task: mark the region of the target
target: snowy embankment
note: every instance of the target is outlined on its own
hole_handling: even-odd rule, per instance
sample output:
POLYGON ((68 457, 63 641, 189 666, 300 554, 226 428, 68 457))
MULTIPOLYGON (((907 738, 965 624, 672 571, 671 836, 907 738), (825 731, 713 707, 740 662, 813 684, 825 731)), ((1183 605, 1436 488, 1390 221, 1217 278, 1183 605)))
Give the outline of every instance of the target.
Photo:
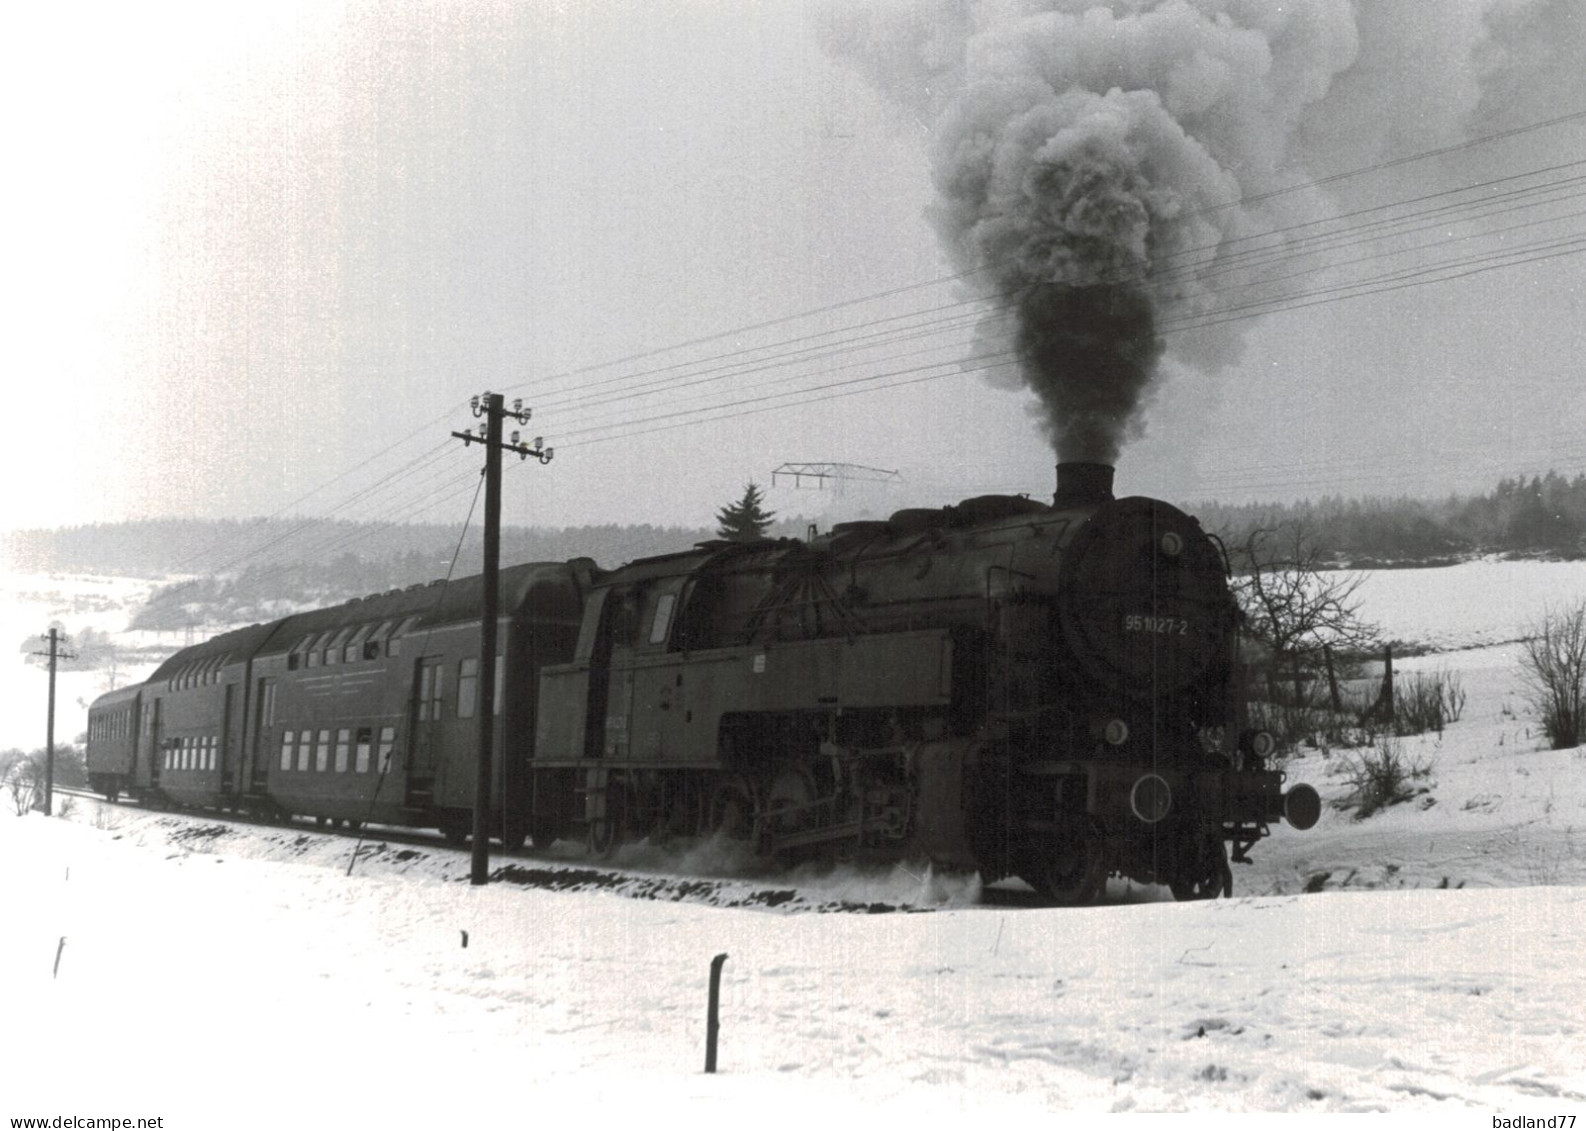
POLYGON ((1151 903, 1062 911, 961 908, 916 915, 787 914, 441 881, 422 874, 345 876, 329 867, 128 845, 113 828, 33 817, 0 819, 11 920, 0 949, 7 977, 8 1082, 0 1085, 0 1115, 165 1113, 168 1126, 321 1127, 384 1119, 401 1128, 435 1117, 573 1112, 590 1106, 639 1115, 694 1101, 703 1120, 752 1110, 777 1119, 856 1107, 941 1116, 980 1110, 1276 1109, 1324 1111, 1471 1106, 1512 1114, 1586 1101, 1586 1039, 1578 1006, 1586 974, 1586 890, 1575 887, 1334 893, 1187 904, 1151 903), (720 952, 726 954, 719 1076, 702 1076, 707 965, 720 952))

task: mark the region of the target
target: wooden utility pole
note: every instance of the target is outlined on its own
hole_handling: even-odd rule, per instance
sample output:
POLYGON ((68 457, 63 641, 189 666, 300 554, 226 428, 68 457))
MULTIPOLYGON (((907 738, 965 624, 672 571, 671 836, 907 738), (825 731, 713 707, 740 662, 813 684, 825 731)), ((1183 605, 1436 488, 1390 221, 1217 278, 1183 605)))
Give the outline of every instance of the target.
MULTIPOLYGON (((486 418, 477 433, 452 432, 467 444, 482 442, 486 448, 483 585, 482 613, 477 705, 479 723, 470 876, 471 885, 488 884, 488 850, 495 705, 495 675, 499 606, 499 568, 501 451, 514 451, 522 460, 534 455, 542 465, 550 461, 554 449, 544 448, 542 438, 536 438, 531 446, 520 444, 517 431, 505 443, 502 438, 502 423, 507 414, 523 425, 531 418, 531 410, 523 409, 521 400, 516 400, 510 413, 505 409, 503 396, 488 392, 471 400, 474 416, 486 418)), ((503 789, 503 804, 508 800, 503 789)))
POLYGON ((47 635, 40 637, 49 644, 48 651, 33 654, 48 657, 48 693, 46 759, 43 810, 46 816, 52 815, 53 780, 54 774, 54 733, 57 665, 59 660, 76 658, 72 655, 61 653, 58 648, 68 640, 59 633, 58 629, 52 626, 47 635))

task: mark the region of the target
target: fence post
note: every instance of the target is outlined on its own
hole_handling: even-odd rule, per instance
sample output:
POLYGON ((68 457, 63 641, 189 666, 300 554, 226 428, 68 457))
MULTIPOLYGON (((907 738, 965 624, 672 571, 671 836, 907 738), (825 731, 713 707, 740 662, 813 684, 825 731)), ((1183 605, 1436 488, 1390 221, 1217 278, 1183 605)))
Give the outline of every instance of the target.
POLYGON ((722 967, 728 957, 727 953, 713 957, 710 973, 707 1024, 707 1039, 705 1071, 708 1075, 716 1072, 718 1034, 719 1030, 719 992, 722 967))

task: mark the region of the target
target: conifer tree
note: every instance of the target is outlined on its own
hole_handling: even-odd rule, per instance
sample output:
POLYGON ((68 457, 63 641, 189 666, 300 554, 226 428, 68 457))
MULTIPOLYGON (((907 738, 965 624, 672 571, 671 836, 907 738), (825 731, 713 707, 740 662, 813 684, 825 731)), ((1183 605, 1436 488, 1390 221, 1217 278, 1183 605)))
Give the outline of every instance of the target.
POLYGON ((765 532, 775 517, 775 513, 765 510, 763 497, 757 484, 751 481, 747 485, 742 499, 718 511, 718 537, 727 541, 742 542, 756 541, 765 537, 765 532))

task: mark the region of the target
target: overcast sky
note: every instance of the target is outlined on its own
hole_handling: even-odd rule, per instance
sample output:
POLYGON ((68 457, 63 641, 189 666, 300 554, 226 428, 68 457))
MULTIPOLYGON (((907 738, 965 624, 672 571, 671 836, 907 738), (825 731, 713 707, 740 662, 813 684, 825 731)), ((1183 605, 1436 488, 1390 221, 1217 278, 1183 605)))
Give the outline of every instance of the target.
MULTIPOLYGON (((839 460, 900 471, 902 488, 853 497, 882 510, 994 491, 1051 493, 1053 452, 1027 392, 961 363, 974 352, 975 296, 931 220, 955 98, 1018 51, 1038 54, 1078 33, 1009 48, 1023 11, 1074 3, 892 4, 871 18, 791 3, 155 3, 25 8, 11 17, 4 52, 8 309, 1 526, 52 526, 151 515, 246 516, 278 513, 462 521, 481 457, 446 436, 473 424, 466 400, 486 388, 524 397, 556 458, 547 466, 512 464, 508 521, 710 523, 717 508, 785 461, 839 460)), ((1257 210, 1221 236, 1294 227, 1245 292, 1194 307, 1199 322, 1168 335, 1155 391, 1119 461, 1119 490, 1184 500, 1483 491, 1502 474, 1586 471, 1586 260, 1581 255, 1585 123, 1586 99, 1581 5, 1574 0, 1377 1, 1369 18, 1330 0, 1302 37, 1274 5, 1204 0, 1206 27, 1252 26, 1271 39, 1259 83, 1221 126, 1188 111, 1189 138, 1235 155, 1274 113, 1269 157, 1222 159, 1241 195, 1353 173, 1257 210), (1394 236, 1364 223, 1397 216, 1408 230, 1394 236), (1294 113, 1269 110, 1285 81, 1294 113)), ((1216 43, 1189 51, 1170 26, 1161 56, 1174 77, 1164 105, 1189 105, 1227 65, 1216 43)), ((1157 51, 1118 19, 1086 34, 1126 55, 1157 51)), ((1130 55, 1073 81, 1126 87, 1143 82, 1130 55)), ((830 497, 777 486, 776 508, 819 516, 830 497)))

